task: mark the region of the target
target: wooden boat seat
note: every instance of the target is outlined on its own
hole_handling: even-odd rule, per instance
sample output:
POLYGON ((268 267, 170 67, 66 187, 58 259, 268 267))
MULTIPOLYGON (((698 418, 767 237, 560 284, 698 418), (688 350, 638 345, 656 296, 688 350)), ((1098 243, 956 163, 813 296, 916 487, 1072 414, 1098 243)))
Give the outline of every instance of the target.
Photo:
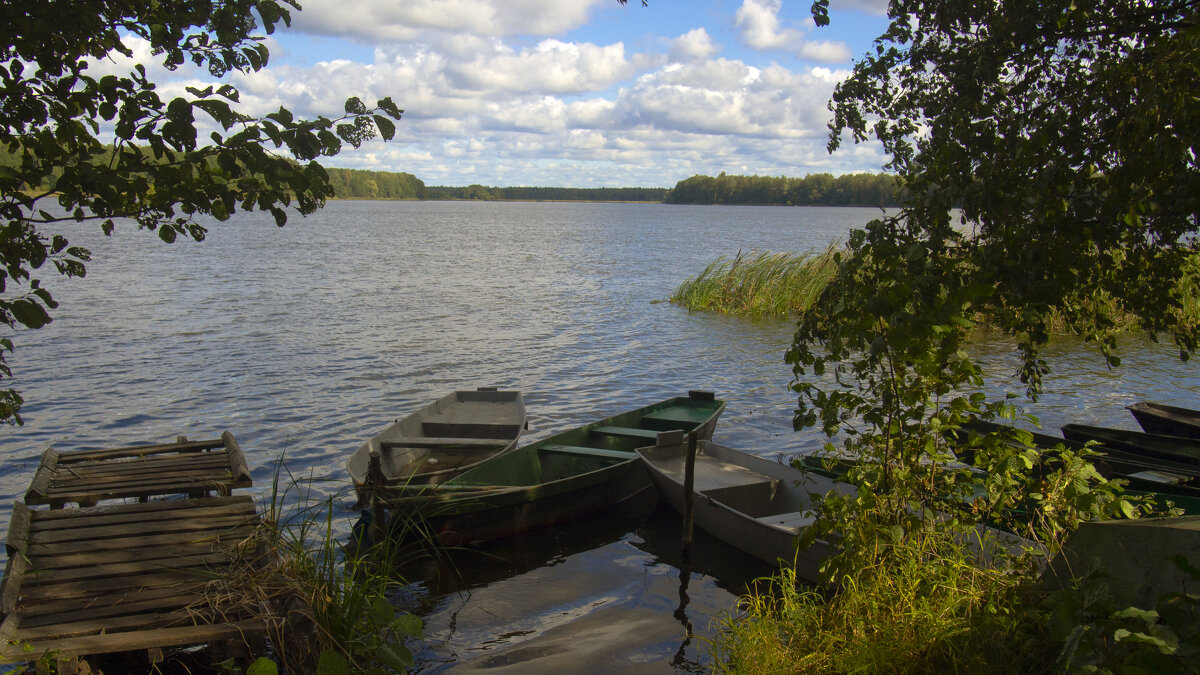
POLYGON ((591 428, 593 432, 610 436, 656 441, 658 437, 659 431, 629 427, 611 426, 599 426, 591 428))
POLYGON ((454 446, 477 447, 489 447, 504 446, 511 442, 511 439, 473 438, 446 437, 400 437, 380 442, 381 448, 412 447, 437 447, 454 446))
POLYGON ((560 445, 553 444, 541 446, 541 451, 549 453, 582 456, 606 458, 625 460, 637 458, 638 456, 635 452, 631 452, 578 446, 560 445))
POLYGON ((782 527, 798 533, 800 529, 810 526, 816 519, 816 515, 807 515, 802 512, 789 512, 756 518, 757 521, 766 524, 782 527))
POLYGON ((684 406, 673 406, 643 415, 644 419, 667 422, 680 422, 692 424, 700 424, 708 420, 712 415, 712 409, 684 406))

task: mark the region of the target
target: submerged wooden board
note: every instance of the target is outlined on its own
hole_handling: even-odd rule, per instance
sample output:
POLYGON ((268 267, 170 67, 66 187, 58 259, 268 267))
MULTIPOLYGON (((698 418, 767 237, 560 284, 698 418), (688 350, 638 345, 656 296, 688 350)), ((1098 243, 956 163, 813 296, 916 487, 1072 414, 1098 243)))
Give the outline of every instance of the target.
POLYGON ((251 479, 244 456, 232 434, 226 431, 220 439, 61 453, 50 447, 44 452, 37 472, 24 500, 28 504, 60 508, 68 503, 91 505, 106 499, 137 498, 175 494, 206 494, 212 492, 227 496, 235 488, 251 486, 251 479))
POLYGON ((250 537, 259 521, 254 502, 248 495, 211 497, 38 512, 16 503, 7 543, 9 555, 0 597, 0 662, 32 661, 51 650, 60 658, 250 638, 265 632, 266 622, 223 600, 230 594, 219 592, 228 576, 241 575, 264 563, 250 537), (20 643, 32 644, 32 651, 25 651, 20 643))

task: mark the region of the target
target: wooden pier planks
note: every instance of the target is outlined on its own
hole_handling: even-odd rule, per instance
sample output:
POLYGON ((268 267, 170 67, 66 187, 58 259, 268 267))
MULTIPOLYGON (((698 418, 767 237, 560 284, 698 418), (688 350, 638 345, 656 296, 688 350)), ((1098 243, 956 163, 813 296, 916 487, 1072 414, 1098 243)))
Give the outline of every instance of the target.
POLYGON ((265 621, 219 599, 227 595, 210 591, 221 586, 221 578, 246 573, 246 565, 263 564, 250 538, 259 521, 254 502, 249 496, 222 496, 38 512, 16 502, 8 538, 9 559, 0 593, 0 662, 32 660, 51 649, 59 658, 252 638, 265 630, 265 621), (33 645, 33 652, 22 651, 21 642, 33 645))
POLYGON ((58 509, 70 502, 86 506, 107 499, 216 492, 228 496, 232 489, 251 486, 251 479, 244 456, 232 434, 227 431, 218 439, 212 440, 59 453, 51 447, 46 450, 25 499, 26 504, 37 505, 46 504, 58 509))

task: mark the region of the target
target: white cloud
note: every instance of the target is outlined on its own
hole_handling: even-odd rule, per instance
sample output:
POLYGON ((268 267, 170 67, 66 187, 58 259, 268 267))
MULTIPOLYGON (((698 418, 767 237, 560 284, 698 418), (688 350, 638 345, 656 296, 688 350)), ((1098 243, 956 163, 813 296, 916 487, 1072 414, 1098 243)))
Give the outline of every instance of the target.
POLYGON ((741 39, 749 47, 763 51, 787 51, 805 59, 832 63, 849 61, 850 53, 846 45, 840 42, 809 42, 804 32, 798 29, 781 27, 778 15, 782 5, 782 0, 744 0, 735 17, 736 26, 741 30, 741 39))
POLYGON ((675 61, 696 61, 710 58, 720 51, 704 28, 695 28, 670 42, 669 57, 675 61))
POLYGON ((501 37, 519 35, 548 36, 561 34, 586 23, 593 8, 610 0, 403 0, 306 0, 303 11, 293 15, 293 27, 308 33, 373 40, 410 41, 427 31, 501 37))

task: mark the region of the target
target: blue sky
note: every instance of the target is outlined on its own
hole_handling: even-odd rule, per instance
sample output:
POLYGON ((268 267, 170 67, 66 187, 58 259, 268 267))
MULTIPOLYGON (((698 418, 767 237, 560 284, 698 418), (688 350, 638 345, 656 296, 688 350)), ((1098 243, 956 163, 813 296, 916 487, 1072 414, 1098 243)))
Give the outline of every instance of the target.
MULTIPOLYGON (((825 151, 828 100, 833 88, 886 25, 886 4, 877 0, 831 1, 832 26, 817 29, 808 14, 811 1, 749 0, 651 0, 648 8, 633 0, 623 7, 614 0, 319 0, 305 0, 291 27, 270 37, 271 64, 261 72, 234 79, 247 112, 262 114, 283 105, 304 115, 338 115, 345 97, 357 95, 368 101, 388 95, 406 112, 392 143, 372 142, 328 161, 334 166, 411 172, 430 185, 670 186, 689 175, 728 173, 801 176, 809 173, 879 171, 883 161, 877 144, 847 145, 832 156, 825 151)), ((166 90, 203 83, 203 72, 157 73, 166 90)))

